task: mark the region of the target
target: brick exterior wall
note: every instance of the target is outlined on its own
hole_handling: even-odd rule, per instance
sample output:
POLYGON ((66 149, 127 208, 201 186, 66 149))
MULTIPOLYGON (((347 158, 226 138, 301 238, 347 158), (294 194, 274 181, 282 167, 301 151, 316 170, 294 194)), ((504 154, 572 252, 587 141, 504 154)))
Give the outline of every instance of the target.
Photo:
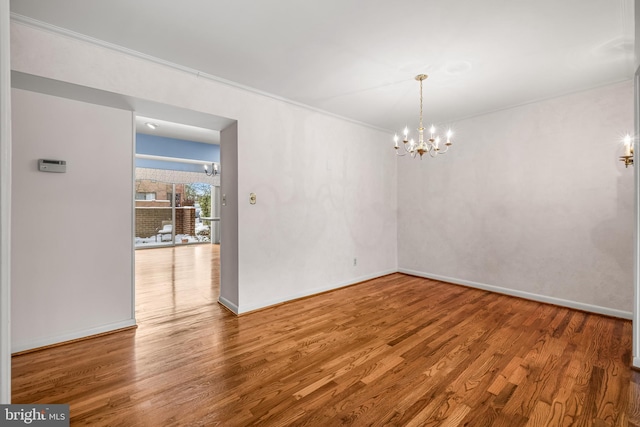
POLYGON ((188 235, 195 236, 195 207, 185 207, 183 208, 176 208, 176 234, 184 234, 188 235))
MULTIPOLYGON (((146 180, 136 180, 136 187, 135 189, 136 193, 155 193, 155 201, 162 201, 169 202, 170 197, 172 190, 172 184, 161 182, 146 180)), ((185 188, 185 184, 176 184, 175 189, 176 195, 176 206, 181 206, 184 204, 185 188)), ((136 200, 136 203, 143 201, 141 200, 136 200)))
MULTIPOLYGON (((150 206, 144 206, 146 205, 160 202, 142 201, 136 201, 135 218, 135 237, 154 237, 157 233, 157 229, 162 228, 162 221, 171 221, 172 212, 170 208, 165 208, 150 206)), ((176 208, 176 219, 175 234, 183 234, 195 236, 195 207, 185 207, 183 208, 176 208)))

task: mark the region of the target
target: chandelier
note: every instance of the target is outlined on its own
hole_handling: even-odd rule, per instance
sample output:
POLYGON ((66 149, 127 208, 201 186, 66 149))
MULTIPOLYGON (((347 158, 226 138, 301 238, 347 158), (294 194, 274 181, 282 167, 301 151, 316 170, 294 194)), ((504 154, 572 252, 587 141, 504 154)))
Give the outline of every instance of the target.
POLYGON ((436 128, 432 125, 429 130, 430 135, 428 140, 425 143, 424 136, 423 115, 423 103, 422 84, 423 80, 427 79, 428 75, 424 74, 419 74, 414 78, 420 83, 420 109, 418 133, 418 140, 417 144, 413 138, 409 140, 409 132, 408 127, 405 127, 402 140, 405 153, 399 154, 399 139, 397 133, 394 137, 394 147, 397 156, 403 156, 407 154, 414 158, 419 155, 421 159, 426 152, 432 157, 436 157, 437 155, 446 153, 452 144, 451 140, 452 132, 448 130, 446 136, 445 148, 441 149, 441 143, 440 138, 436 133, 436 128))
POLYGON ((214 162, 214 163, 211 164, 211 170, 209 170, 209 167, 206 163, 204 166, 204 171, 207 176, 215 176, 219 174, 219 171, 218 164, 214 162))

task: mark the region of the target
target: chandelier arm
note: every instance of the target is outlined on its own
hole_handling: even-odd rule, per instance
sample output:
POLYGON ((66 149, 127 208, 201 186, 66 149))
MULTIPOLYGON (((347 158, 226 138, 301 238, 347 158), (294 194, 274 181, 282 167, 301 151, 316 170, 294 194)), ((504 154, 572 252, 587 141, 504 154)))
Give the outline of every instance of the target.
POLYGON ((418 144, 414 142, 414 144, 405 144, 405 149, 407 153, 412 154, 415 158, 416 149, 417 151, 418 144), (407 145, 411 145, 412 149, 407 149, 406 147, 407 145))
MULTIPOLYGON (((405 153, 411 153, 407 147, 408 143, 403 143, 402 146, 404 150, 405 153)), ((396 155, 400 156, 404 156, 406 154, 398 154, 400 150, 398 145, 398 147, 394 150, 396 154, 396 155)))

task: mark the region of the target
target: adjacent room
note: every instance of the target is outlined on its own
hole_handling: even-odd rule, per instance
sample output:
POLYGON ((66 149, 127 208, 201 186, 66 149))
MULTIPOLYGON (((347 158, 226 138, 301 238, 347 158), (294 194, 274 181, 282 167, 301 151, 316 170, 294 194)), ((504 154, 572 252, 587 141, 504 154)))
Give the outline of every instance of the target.
POLYGON ((552 426, 561 425, 640 426, 639 175, 636 157, 639 129, 639 8, 630 0, 535 1, 407 0, 392 2, 268 0, 159 2, 153 1, 0 0, 0 403, 68 405, 71 425, 247 425, 552 426))
POLYGON ((207 243, 220 244, 220 162, 219 131, 192 126, 145 117, 136 116, 135 213, 135 237, 134 244, 136 249, 183 244, 207 243))

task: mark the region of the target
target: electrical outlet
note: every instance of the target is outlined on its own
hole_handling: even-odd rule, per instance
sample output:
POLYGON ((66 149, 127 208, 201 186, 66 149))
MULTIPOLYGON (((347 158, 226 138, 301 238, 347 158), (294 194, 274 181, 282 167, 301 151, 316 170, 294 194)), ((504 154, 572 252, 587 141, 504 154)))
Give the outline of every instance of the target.
POLYGON ((357 266, 357 258, 354 258, 353 261, 353 265, 354 267, 357 266))

